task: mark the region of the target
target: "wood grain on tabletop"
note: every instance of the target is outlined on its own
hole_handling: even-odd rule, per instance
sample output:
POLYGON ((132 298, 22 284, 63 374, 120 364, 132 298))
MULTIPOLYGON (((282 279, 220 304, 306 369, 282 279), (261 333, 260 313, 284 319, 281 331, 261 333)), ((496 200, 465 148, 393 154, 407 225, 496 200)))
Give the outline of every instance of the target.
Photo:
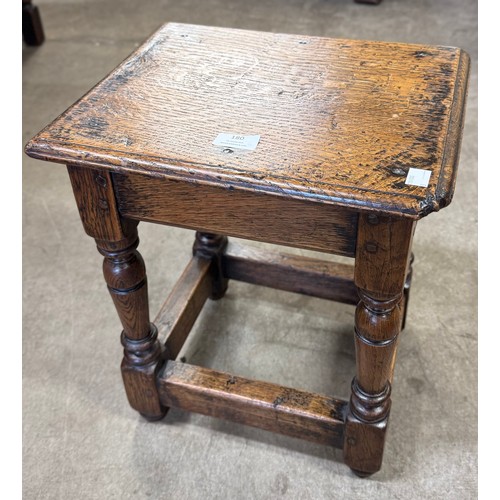
POLYGON ((136 170, 197 183, 216 185, 357 208, 421 217, 448 204, 453 192, 463 120, 469 61, 467 54, 458 48, 332 39, 167 23, 120 66, 30 142, 26 149, 31 156, 58 162, 99 166, 123 172, 136 170), (211 145, 219 132, 262 136, 255 151, 240 152, 211 145), (432 171, 428 188, 404 184, 410 166, 432 171))

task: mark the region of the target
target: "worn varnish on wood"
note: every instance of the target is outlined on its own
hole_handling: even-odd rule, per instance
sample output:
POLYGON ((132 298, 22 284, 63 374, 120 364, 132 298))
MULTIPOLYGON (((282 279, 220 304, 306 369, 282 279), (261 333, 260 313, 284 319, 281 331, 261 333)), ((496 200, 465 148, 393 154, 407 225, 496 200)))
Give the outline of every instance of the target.
POLYGON ((347 403, 341 400, 260 381, 256 381, 204 368, 173 361, 168 361, 157 379, 161 401, 164 405, 177 407, 186 410, 222 418, 292 436, 341 448, 343 444, 343 432, 347 403))
POLYGON ((166 224, 272 243, 334 253, 353 257, 355 253, 358 213, 330 205, 325 205, 293 199, 284 199, 258 192, 240 191, 142 175, 123 175, 115 174, 113 178, 120 212, 126 218, 166 224))
POLYGON ((167 24, 154 35, 126 61, 27 145, 28 155, 57 162, 99 166, 121 172, 142 172, 171 179, 240 190, 268 193, 277 196, 392 213, 419 218, 448 204, 453 194, 470 58, 458 48, 332 39, 176 24, 167 24), (256 151, 244 152, 211 145, 220 132, 261 135, 256 151), (428 188, 406 185, 405 179, 410 166, 432 171, 428 188))

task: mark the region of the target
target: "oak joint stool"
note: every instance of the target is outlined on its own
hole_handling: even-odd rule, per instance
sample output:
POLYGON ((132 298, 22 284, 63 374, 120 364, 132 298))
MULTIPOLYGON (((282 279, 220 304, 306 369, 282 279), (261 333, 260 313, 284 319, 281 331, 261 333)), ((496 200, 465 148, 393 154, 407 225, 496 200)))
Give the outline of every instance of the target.
POLYGON ((417 220, 450 204, 454 188, 464 116, 469 66, 468 54, 457 48, 319 38, 168 23, 95 87, 26 145, 29 156, 66 164, 85 231, 96 240, 99 252, 104 256, 103 274, 123 327, 124 356, 121 367, 126 393, 131 406, 149 420, 161 419, 172 406, 342 448, 346 463, 360 476, 380 470, 391 401, 390 392, 399 334, 404 323, 411 280, 412 240, 417 220), (230 280, 238 280, 355 305, 356 370, 349 401, 244 378, 177 361, 177 357, 206 300, 223 298, 230 280), (145 265, 137 249, 139 220, 196 230, 193 256, 154 321, 150 321, 145 265), (248 248, 228 241, 227 235, 352 257, 354 266, 248 248))

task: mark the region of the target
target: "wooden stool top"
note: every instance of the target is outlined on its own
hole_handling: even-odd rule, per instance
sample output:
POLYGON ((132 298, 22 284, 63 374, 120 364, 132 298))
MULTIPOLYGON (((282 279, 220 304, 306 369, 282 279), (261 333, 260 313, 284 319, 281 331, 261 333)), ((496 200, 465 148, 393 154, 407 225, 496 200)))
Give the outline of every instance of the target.
POLYGON ((168 23, 93 89, 34 138, 25 149, 30 156, 57 162, 111 169, 121 173, 134 171, 202 184, 257 192, 391 214, 395 213, 417 219, 448 204, 453 194, 463 122, 470 57, 458 48, 320 38, 168 23), (261 136, 256 148, 246 150, 212 143, 221 132, 239 136, 261 136), (408 169, 418 169, 412 183, 408 169))

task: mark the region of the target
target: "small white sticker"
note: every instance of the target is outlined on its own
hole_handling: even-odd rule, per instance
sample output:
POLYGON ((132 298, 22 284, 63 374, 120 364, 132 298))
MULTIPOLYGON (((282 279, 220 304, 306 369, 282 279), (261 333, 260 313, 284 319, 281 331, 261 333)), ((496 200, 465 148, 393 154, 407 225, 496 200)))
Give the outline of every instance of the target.
POLYGON ((410 185, 423 187, 427 187, 429 183, 430 178, 432 171, 422 169, 410 168, 409 169, 405 183, 405 184, 410 185))
POLYGON ((230 133, 220 133, 213 142, 212 144, 216 146, 226 147, 238 149, 251 150, 255 150, 258 144, 260 139, 260 135, 242 135, 230 133))

